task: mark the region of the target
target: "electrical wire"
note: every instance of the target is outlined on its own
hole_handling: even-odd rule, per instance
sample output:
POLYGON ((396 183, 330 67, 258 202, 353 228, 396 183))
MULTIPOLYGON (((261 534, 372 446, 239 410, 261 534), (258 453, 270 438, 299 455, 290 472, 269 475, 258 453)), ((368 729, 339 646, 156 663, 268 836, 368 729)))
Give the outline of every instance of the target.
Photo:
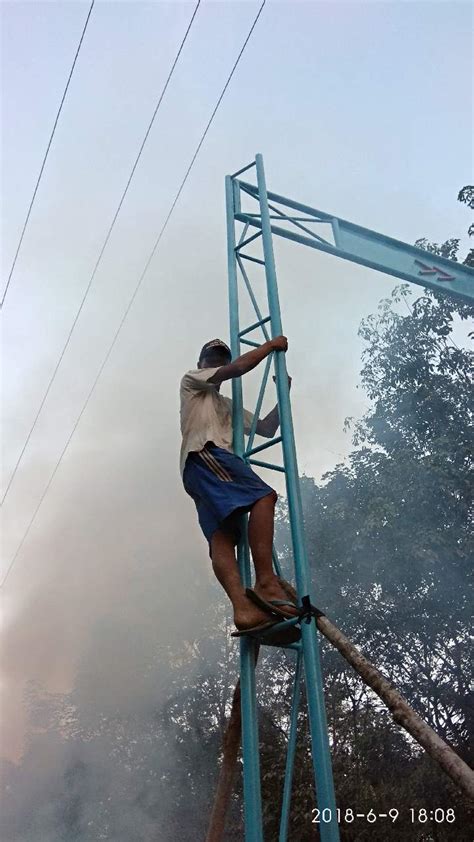
POLYGON ((39 186, 59 119, 66 96, 85 34, 94 5, 95 0, 92 0, 82 32, 76 52, 68 78, 49 140, 39 173, 18 244, 0 305, 0 310, 3 306, 10 283, 21 247, 33 206, 39 186))
POLYGON ((4 586, 45 497, 50 487, 65 453, 69 445, 110 356, 125 321, 131 309, 146 273, 152 260, 193 165, 224 95, 238 65, 241 57, 251 36, 267 0, 263 0, 258 12, 221 93, 197 147, 168 214, 156 240, 152 250, 134 290, 112 341, 103 360, 96 377, 78 417, 61 453, 54 469, 20 543, 8 568, 0 587, 4 586))
POLYGON ((59 369, 82 311, 104 253, 132 180, 140 158, 166 91, 198 10, 201 0, 198 0, 185 34, 174 60, 169 74, 161 93, 151 119, 149 123, 118 205, 86 288, 58 360, 27 437, 16 463, 0 503, 2 507, 5 500, 41 413, 59 369))

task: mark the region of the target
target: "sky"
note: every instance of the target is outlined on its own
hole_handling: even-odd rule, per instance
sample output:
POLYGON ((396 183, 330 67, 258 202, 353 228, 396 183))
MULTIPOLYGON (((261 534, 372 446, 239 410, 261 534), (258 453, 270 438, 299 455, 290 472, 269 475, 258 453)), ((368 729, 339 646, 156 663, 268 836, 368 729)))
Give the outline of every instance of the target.
MULTIPOLYGON (((468 210, 456 201, 458 190, 472 179, 472 6, 467 2, 268 2, 219 109, 115 347, 3 589, 1 700, 4 723, 3 752, 17 760, 24 745, 25 720, 21 700, 27 680, 38 680, 50 691, 65 692, 72 686, 77 665, 92 650, 101 624, 111 620, 126 634, 127 624, 156 622, 160 637, 193 636, 210 577, 206 545, 179 477, 178 385, 183 372, 194 367, 200 346, 211 337, 228 338, 224 177, 263 153, 268 189, 411 243, 423 235, 435 241, 466 234, 468 210)), ((193 2, 96 2, 73 76, 2 313, 2 485, 5 489, 71 326, 151 116, 192 13, 193 2)), ((202 2, 159 112, 67 352, 3 508, 2 571, 7 570, 85 400, 215 104, 260 5, 259 2, 202 2)), ((342 430, 346 415, 360 417, 368 403, 358 387, 362 345, 356 334, 360 322, 395 285, 392 278, 280 240, 275 246, 284 332, 290 341, 286 364, 293 378, 292 403, 300 470, 319 479, 351 450, 350 436, 342 430)), ((89 4, 74 2, 2 2, 2 290, 7 277, 89 4)), ((249 409, 257 382, 253 373, 244 394, 249 409)))

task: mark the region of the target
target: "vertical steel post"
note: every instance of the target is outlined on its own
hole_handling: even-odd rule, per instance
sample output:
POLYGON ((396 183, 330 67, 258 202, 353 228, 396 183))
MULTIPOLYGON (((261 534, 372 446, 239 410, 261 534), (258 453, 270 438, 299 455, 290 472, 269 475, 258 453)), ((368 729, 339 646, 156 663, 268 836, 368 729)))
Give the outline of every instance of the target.
MULTIPOLYGON (((263 842, 261 797, 258 730, 258 721, 255 684, 255 641, 243 637, 240 642, 240 667, 242 734, 245 835, 246 842, 263 842)), ((229 175, 226 179, 227 245, 229 292, 230 341, 233 358, 240 356, 238 293, 235 248, 234 201, 234 185, 229 175)), ((232 383, 233 415, 233 446, 235 454, 242 456, 245 448, 244 440, 242 386, 240 378, 233 378, 232 383)), ((238 549, 238 559, 242 580, 246 586, 251 586, 247 531, 244 527, 238 549)))
POLYGON ((280 821, 279 836, 279 842, 286 842, 287 838, 289 818, 290 814, 291 796, 293 773, 294 762, 296 750, 298 713, 301 689, 302 655, 298 652, 296 661, 291 713, 284 783, 280 821))
MULTIPOLYGON (((302 641, 308 704, 309 720, 313 751, 313 758, 318 804, 320 810, 327 809, 331 818, 329 823, 320 823, 320 834, 322 842, 338 842, 339 835, 325 707, 319 649, 315 625, 302 622, 302 641)), ((287 494, 294 554, 295 572, 298 596, 311 595, 310 579, 303 523, 303 515, 292 418, 284 352, 275 352, 276 380, 280 418, 287 494)), ((256 165, 263 247, 272 339, 282 333, 282 326, 273 249, 271 226, 262 155, 256 154, 256 165)))

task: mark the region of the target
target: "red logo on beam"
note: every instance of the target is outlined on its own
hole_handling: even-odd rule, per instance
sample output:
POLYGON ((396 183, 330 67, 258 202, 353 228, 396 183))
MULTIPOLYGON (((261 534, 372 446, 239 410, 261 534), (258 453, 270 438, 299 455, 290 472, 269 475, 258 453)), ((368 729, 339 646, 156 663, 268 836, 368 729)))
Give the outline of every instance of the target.
POLYGON ((443 270, 435 267, 424 264, 421 260, 415 259, 415 263, 422 267, 418 272, 419 275, 438 275, 437 280, 442 281, 451 281, 455 280, 455 276, 449 274, 443 270))

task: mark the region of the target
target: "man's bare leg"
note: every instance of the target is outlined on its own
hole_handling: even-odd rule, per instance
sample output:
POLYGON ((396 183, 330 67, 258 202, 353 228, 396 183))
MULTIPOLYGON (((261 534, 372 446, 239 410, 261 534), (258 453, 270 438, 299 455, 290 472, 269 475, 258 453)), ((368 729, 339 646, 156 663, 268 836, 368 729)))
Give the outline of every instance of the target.
MULTIPOLYGON (((257 501, 252 507, 249 520, 248 531, 249 543, 255 568, 256 577, 255 590, 259 595, 267 600, 278 599, 288 600, 288 596, 283 590, 273 569, 272 558, 272 550, 274 530, 274 510, 278 494, 274 492, 257 501)), ((289 614, 297 614, 297 609, 293 610, 288 606, 284 606, 283 610, 289 614)))
POLYGON ((267 613, 261 610, 246 596, 241 580, 234 549, 234 543, 232 535, 222 530, 218 530, 211 536, 211 553, 213 569, 218 580, 228 595, 233 607, 235 626, 240 630, 253 627, 272 618, 267 613))

